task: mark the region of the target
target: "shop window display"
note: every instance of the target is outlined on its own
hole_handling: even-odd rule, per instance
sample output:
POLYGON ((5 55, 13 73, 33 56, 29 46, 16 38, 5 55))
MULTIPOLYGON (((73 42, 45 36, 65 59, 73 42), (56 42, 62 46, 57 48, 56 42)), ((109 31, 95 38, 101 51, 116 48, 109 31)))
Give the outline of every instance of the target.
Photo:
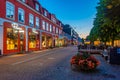
POLYGON ((7 50, 13 50, 18 49, 18 30, 11 28, 7 28, 7 50))
POLYGON ((37 38, 37 37, 35 33, 31 32, 29 32, 29 48, 36 48, 37 44, 37 40, 36 42, 37 38))
POLYGON ((46 37, 44 36, 42 36, 42 47, 46 47, 46 37))

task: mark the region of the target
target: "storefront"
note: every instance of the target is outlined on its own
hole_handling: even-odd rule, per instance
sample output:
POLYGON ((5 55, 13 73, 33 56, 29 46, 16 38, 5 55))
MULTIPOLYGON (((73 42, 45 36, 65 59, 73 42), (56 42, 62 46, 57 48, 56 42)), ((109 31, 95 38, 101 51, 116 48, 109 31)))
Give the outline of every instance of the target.
POLYGON ((51 34, 48 34, 43 32, 42 35, 42 49, 44 49, 52 47, 53 39, 51 34))
POLYGON ((4 28, 4 32, 3 37, 4 35, 3 40, 3 51, 4 55, 13 53, 24 52, 25 50, 25 42, 26 44, 25 37, 26 39, 24 32, 25 34, 25 30, 24 26, 21 26, 16 23, 14 23, 4 22, 4 26, 3 24, 4 28))
POLYGON ((59 40, 58 36, 55 36, 55 47, 59 47, 59 40))
POLYGON ((64 35, 59 35, 59 47, 64 46, 65 46, 65 39, 64 35))
POLYGON ((38 30, 37 32, 37 30, 33 28, 29 28, 28 31, 28 50, 31 51, 40 50, 40 34, 38 30))

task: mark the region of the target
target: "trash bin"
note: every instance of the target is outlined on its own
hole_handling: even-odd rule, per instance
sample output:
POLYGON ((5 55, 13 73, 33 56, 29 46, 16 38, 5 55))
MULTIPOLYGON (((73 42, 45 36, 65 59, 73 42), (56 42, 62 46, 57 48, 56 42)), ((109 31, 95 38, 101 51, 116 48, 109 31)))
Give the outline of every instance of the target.
POLYGON ((110 63, 113 64, 120 64, 120 47, 117 47, 110 50, 110 63))

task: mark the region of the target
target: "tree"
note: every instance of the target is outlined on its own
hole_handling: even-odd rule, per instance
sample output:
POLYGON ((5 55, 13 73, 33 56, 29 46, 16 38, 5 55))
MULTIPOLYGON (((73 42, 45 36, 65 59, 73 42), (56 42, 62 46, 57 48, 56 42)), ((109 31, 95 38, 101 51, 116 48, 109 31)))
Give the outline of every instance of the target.
POLYGON ((120 0, 100 0, 100 3, 99 1, 97 8, 96 6, 97 12, 96 17, 94 21, 94 22, 93 26, 94 25, 90 32, 90 40, 94 40, 93 41, 97 39, 95 38, 98 38, 102 41, 106 43, 106 41, 112 41, 112 45, 114 45, 114 40, 116 39, 120 39, 119 34, 120 36, 120 14, 118 14, 120 11, 120 0))

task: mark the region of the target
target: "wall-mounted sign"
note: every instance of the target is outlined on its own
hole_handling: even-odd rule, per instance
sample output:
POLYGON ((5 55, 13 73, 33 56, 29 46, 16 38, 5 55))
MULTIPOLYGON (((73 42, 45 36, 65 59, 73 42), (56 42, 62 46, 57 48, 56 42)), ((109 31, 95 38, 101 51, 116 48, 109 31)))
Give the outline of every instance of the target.
POLYGON ((34 27, 32 30, 33 33, 38 34, 38 33, 34 27))
POLYGON ((13 28, 18 30, 22 30, 17 23, 13 23, 11 24, 13 28))

